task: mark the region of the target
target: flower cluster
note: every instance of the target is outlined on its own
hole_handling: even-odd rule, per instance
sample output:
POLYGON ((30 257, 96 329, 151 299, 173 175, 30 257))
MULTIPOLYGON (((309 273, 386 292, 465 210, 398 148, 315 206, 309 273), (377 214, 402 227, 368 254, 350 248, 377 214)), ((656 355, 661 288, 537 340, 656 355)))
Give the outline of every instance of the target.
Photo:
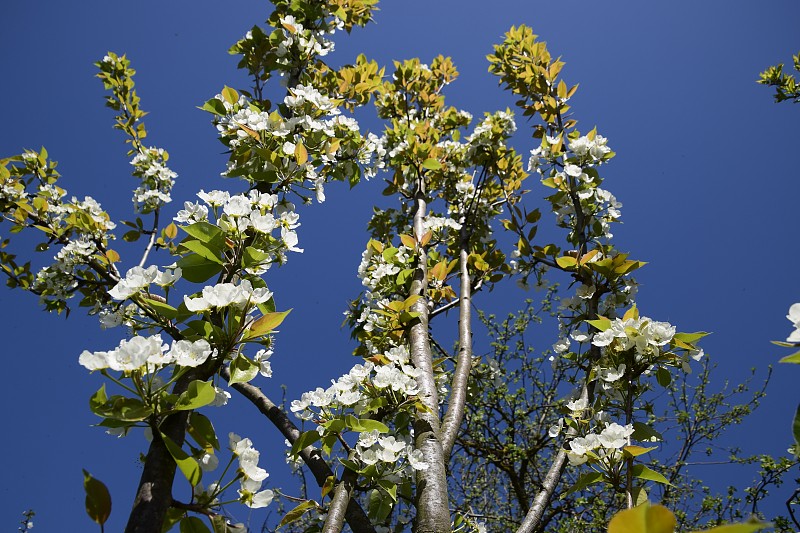
POLYGON ((260 508, 268 506, 274 498, 274 492, 269 489, 260 491, 263 482, 269 475, 266 471, 258 466, 260 454, 254 447, 250 439, 241 437, 233 433, 229 433, 229 446, 234 455, 238 458, 240 479, 239 500, 250 508, 260 508))
POLYGON ((132 268, 126 272, 125 278, 121 279, 108 293, 115 300, 123 301, 144 290, 149 291, 149 286, 154 283, 162 287, 170 286, 179 280, 183 271, 179 268, 169 268, 164 271, 159 271, 157 266, 153 265, 146 268, 138 266, 132 268))
POLYGON ((571 465, 580 465, 591 459, 602 462, 607 461, 613 463, 622 457, 621 449, 630 443, 630 439, 634 431, 632 424, 623 426, 614 422, 607 423, 599 433, 589 433, 581 437, 575 437, 569 443, 570 450, 566 453, 571 465))
POLYGON ((286 201, 280 202, 276 194, 265 194, 253 189, 247 194, 231 195, 227 192, 218 190, 207 192, 201 190, 197 195, 206 205, 185 201, 184 208, 177 213, 174 221, 190 225, 200 222, 212 222, 209 218, 209 207, 213 213, 216 225, 224 232, 229 239, 239 242, 248 241, 249 246, 259 249, 259 258, 251 257, 252 261, 247 267, 248 274, 261 275, 275 262, 285 263, 287 251, 302 253, 302 249, 297 246, 299 241, 296 230, 300 225, 299 216, 295 211, 295 205, 286 201), (279 238, 272 235, 274 231, 279 231, 279 238))
POLYGON ((604 347, 609 351, 619 353, 634 349, 636 362, 656 358, 660 353, 660 348, 668 344, 672 339, 676 331, 675 327, 665 322, 654 321, 646 317, 615 319, 608 328, 595 334, 592 340, 592 344, 599 347, 604 347))
POLYGON ((91 352, 85 349, 79 357, 79 363, 90 371, 108 369, 124 372, 139 371, 146 373, 152 373, 165 366, 173 364, 183 367, 196 367, 202 364, 210 357, 216 356, 216 352, 204 338, 194 341, 183 340, 175 341, 170 347, 163 343, 160 334, 147 337, 143 336, 135 336, 128 340, 122 340, 115 350, 91 352))
POLYGON ((200 296, 192 298, 184 295, 184 303, 189 311, 197 313, 209 310, 213 308, 221 308, 231 306, 241 309, 247 306, 256 305, 268 301, 272 296, 272 292, 266 288, 253 288, 251 283, 247 280, 242 280, 239 285, 231 283, 222 283, 204 287, 200 296))
MULTIPOLYGON (((326 389, 318 388, 314 391, 304 393, 299 400, 292 401, 290 408, 302 420, 316 420, 319 424, 317 431, 324 435, 331 431, 341 431, 343 425, 339 421, 346 419, 349 412, 361 417, 374 409, 374 402, 378 401, 386 409, 397 409, 413 400, 419 391, 416 379, 421 373, 411 365, 407 347, 396 347, 374 357, 378 364, 369 361, 355 366, 326 389)), ((395 474, 403 470, 403 463, 412 471, 428 468, 420 453, 414 451, 406 428, 399 428, 396 433, 384 428, 389 432, 373 429, 361 431, 353 459, 363 465, 379 465, 383 474, 390 472, 395 474)))
POLYGON ((325 201, 324 184, 331 179, 348 180, 352 183, 357 180, 359 163, 367 167, 365 173, 368 177, 374 175, 384 165, 381 154, 385 153, 382 140, 374 135, 362 137, 357 120, 342 115, 336 101, 313 86, 299 84, 290 88, 283 102, 289 113, 287 117, 263 107, 261 103, 239 96, 234 100, 227 94, 219 94, 207 105, 215 114, 215 123, 223 142, 233 150, 226 176, 245 176, 254 181, 267 179, 285 191, 294 185, 302 189, 313 190, 318 202, 325 201), (259 150, 248 150, 254 146, 259 150))
POLYGON ((160 148, 151 147, 138 152, 130 162, 134 167, 133 175, 141 179, 139 187, 134 191, 133 200, 135 210, 140 213, 148 213, 154 211, 164 204, 171 202, 170 192, 174 184, 177 174, 168 168, 165 164, 169 156, 167 152, 160 148))

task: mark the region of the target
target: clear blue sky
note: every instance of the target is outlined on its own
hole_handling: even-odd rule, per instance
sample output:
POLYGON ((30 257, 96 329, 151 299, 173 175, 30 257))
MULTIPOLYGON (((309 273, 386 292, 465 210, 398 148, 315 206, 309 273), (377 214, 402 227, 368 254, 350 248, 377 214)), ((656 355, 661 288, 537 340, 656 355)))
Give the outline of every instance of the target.
MULTIPOLYGON (((714 331, 703 345, 720 367, 717 379, 741 380, 751 366, 761 374, 785 352, 768 342, 788 336, 791 327, 784 317, 790 304, 800 300, 796 214, 800 189, 797 155, 800 106, 773 104, 770 89, 754 84, 759 72, 772 63, 787 62, 800 48, 800 4, 794 1, 577 2, 408 0, 382 3, 375 25, 338 38, 333 62, 349 62, 361 51, 382 63, 417 56, 426 62, 439 53, 452 56, 462 75, 447 91, 448 101, 477 115, 514 104, 486 71, 485 55, 512 24, 528 23, 567 64, 563 78, 581 86, 572 105, 583 131, 596 125, 618 155, 605 170, 606 185, 623 203, 623 225, 616 227, 617 246, 650 263, 641 273, 639 305, 644 314, 676 324, 681 331, 714 331)), ((152 143, 170 150, 170 166, 179 173, 173 211, 198 190, 226 187, 219 175, 226 161, 206 113, 195 109, 225 85, 246 86, 226 48, 267 15, 270 5, 264 1, 76 2, 6 0, 0 43, 0 157, 43 145, 57 161, 69 194, 96 197, 117 219, 127 217, 133 185, 121 134, 111 129, 114 114, 103 106, 103 91, 92 64, 109 50, 127 54, 138 71, 136 79, 152 143)), ((0 395, 5 430, 0 445, 5 482, 0 490, 0 529, 13 530, 27 507, 36 509, 36 531, 93 530, 83 511, 82 467, 108 483, 115 501, 109 532, 122 529, 139 475, 138 452, 146 449, 141 437, 117 440, 90 426, 97 421, 88 410, 88 396, 102 384, 76 363, 82 349, 101 350, 116 345, 120 331, 101 332, 95 320, 82 318, 78 308, 68 320, 40 312, 34 296, 0 289, 0 320, 7 379, 0 395)), ((271 396, 280 397, 280 383, 287 384, 290 399, 335 377, 353 364, 346 332, 339 328, 346 302, 361 290, 356 274, 371 205, 380 198, 380 181, 347 191, 345 186, 328 188, 328 202, 302 211, 301 245, 307 251, 268 279, 281 307, 294 308, 277 341, 273 381, 263 385, 271 396)), ((799 368, 780 367, 760 412, 729 438, 750 452, 781 452, 789 443, 789 418, 798 401, 799 368)), ((253 439, 274 479, 283 476, 282 439, 242 401, 235 398, 218 433, 235 429, 253 439)), ((503 294, 509 311, 526 295, 512 291, 503 294)), ((532 181, 529 201, 539 204, 544 193, 532 181)), ((533 146, 522 134, 514 142, 521 152, 533 146)))

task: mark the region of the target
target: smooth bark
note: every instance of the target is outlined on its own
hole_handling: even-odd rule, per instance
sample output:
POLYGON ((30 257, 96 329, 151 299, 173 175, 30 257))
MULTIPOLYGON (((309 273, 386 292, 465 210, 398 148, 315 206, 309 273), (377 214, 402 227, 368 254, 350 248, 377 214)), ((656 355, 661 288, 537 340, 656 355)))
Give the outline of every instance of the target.
MULTIPOLYGON (((419 396, 426 409, 417 413, 414 423, 414 448, 420 450, 424 460, 428 465, 427 469, 417 471, 416 504, 417 512, 414 533, 450 533, 450 519, 445 457, 440 439, 440 427, 438 394, 433 371, 431 348, 428 330, 427 279, 427 257, 425 247, 419 244, 417 252, 417 262, 411 287, 411 296, 421 296, 410 309, 419 315, 409 332, 410 352, 412 362, 422 373, 418 380, 420 392, 419 396)), ((414 231, 418 243, 425 232, 423 224, 427 208, 423 179, 419 177, 415 197, 414 231)))
POLYGON ((448 403, 448 408, 442 424, 441 439, 444 456, 449 458, 464 417, 468 383, 472 362, 471 288, 471 282, 468 267, 467 235, 462 226, 460 258, 459 336, 459 348, 455 370, 451 385, 451 391, 448 403))

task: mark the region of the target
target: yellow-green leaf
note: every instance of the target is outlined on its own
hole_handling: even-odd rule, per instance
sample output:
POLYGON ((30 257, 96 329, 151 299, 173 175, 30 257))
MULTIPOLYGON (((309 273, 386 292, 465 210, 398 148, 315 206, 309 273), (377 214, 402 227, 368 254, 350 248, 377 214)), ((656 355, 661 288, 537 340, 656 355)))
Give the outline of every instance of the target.
POLYGON ((422 163, 422 167, 429 170, 438 170, 442 168, 442 164, 438 160, 434 158, 429 158, 422 163))
POLYGON ((239 97, 238 93, 232 88, 225 86, 221 93, 224 99, 229 103, 233 105, 238 101, 239 97))
POLYGON ((202 472, 196 460, 188 455, 186 452, 167 436, 161 433, 162 440, 181 471, 192 486, 196 486, 201 480, 202 472))
POLYGON ((577 258, 570 256, 562 256, 555 259, 558 266, 564 269, 571 269, 576 266, 577 262, 577 258))
POLYGON ((295 159, 298 165, 304 165, 308 160, 308 154, 307 150, 303 144, 303 143, 298 141, 295 147, 294 153, 295 159))
POLYGON ((656 447, 652 447, 646 448, 639 446, 633 445, 628 446, 624 446, 623 449, 626 454, 634 457, 642 455, 658 448, 656 447))
POLYGON ((648 501, 639 506, 619 512, 611 520, 608 527, 608 533, 673 533, 676 526, 676 520, 674 514, 668 509, 661 505, 651 505, 648 501))
POLYGON ((635 465, 632 469, 633 476, 638 478, 647 480, 671 486, 671 483, 661 474, 649 468, 644 465, 638 464, 640 465, 635 465))
POLYGON ((623 321, 632 320, 630 319, 635 320, 639 318, 639 313, 637 308, 635 304, 632 307, 626 311, 623 317, 623 321))
POLYGON ((783 363, 787 363, 800 364, 800 352, 796 352, 796 353, 781 358, 779 362, 783 363))
POLYGON ((403 245, 412 250, 416 248, 416 240, 411 236, 406 234, 402 234, 399 236, 403 245))
POLYGON ((698 531, 693 533, 752 533, 772 526, 772 523, 761 522, 753 520, 744 523, 721 525, 708 530, 698 531))
POLYGON ((311 509, 317 506, 316 502, 312 500, 307 500, 297 506, 286 514, 278 525, 278 529, 289 523, 293 522, 297 520, 304 514, 311 509))
POLYGON ((251 338, 264 335, 272 331, 282 323, 287 315, 291 312, 291 308, 289 310, 282 312, 267 313, 253 323, 247 332, 245 337, 251 338))

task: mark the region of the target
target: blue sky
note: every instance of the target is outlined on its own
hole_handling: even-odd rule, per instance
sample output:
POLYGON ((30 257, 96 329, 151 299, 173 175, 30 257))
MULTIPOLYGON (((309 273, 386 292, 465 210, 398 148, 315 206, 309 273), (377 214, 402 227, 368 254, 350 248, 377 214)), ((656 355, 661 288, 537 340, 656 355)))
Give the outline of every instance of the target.
MULTIPOLYGON (((800 299, 795 216, 800 183, 796 162, 800 106, 773 104, 770 90, 755 83, 758 73, 772 63, 789 62, 799 48, 800 4, 790 1, 632 2, 431 1, 410 0, 383 3, 375 25, 338 38, 333 62, 350 62, 360 51, 388 66, 393 58, 452 56, 462 76, 447 91, 448 102, 478 115, 514 104, 487 72, 485 56, 511 25, 527 23, 568 63, 562 77, 581 86, 572 106, 583 132, 596 125, 618 156, 604 169, 605 185, 623 204, 623 223, 615 232, 618 247, 649 263, 640 273, 639 307, 644 314, 676 324, 681 331, 712 330, 703 347, 719 365, 718 380, 740 381, 755 366, 760 376, 785 353, 768 342, 788 336, 787 307, 800 299)), ((136 79, 152 144, 166 148, 179 178, 173 194, 175 210, 199 190, 238 185, 218 178, 226 160, 207 115, 196 108, 226 85, 247 86, 226 49, 253 25, 266 19, 270 4, 253 0, 114 3, 95 1, 9 0, 4 7, 5 26, 0 34, 0 117, 0 157, 43 145, 57 161, 69 194, 94 196, 118 219, 129 215, 130 190, 135 187, 121 134, 111 129, 114 114, 103 106, 103 91, 92 64, 110 50, 128 55, 138 72, 136 79)), ((37 531, 91 528, 82 508, 81 467, 89 470, 111 487, 115 507, 108 531, 122 529, 138 478, 137 452, 145 449, 141 437, 117 440, 90 426, 96 421, 88 409, 88 396, 102 384, 76 363, 82 349, 100 350, 116 345, 120 331, 104 332, 77 309, 69 319, 44 314, 30 295, 2 289, 0 305, 7 379, 0 395, 6 429, 0 447, 6 481, 0 489, 0 523, 4 529, 14 528, 26 508, 35 508, 37 531)), ((273 381, 262 385, 271 396, 280 398, 282 382, 290 399, 339 375, 353 364, 347 332, 340 329, 343 310, 361 288, 355 273, 366 238, 364 228, 382 188, 377 180, 350 191, 344 186, 328 187, 328 202, 301 211, 300 245, 307 251, 268 279, 281 308, 295 308, 278 337, 273 381)), ((751 453, 779 453, 789 445, 789 419, 799 399, 796 386, 800 368, 780 367, 759 412, 728 438, 751 453)), ((220 424, 219 434, 235 429, 253 439, 275 479, 282 475, 281 439, 258 418, 242 414, 220 424)), ((491 308, 511 311, 526 294, 510 289, 491 308)), ((544 192, 531 180, 530 202, 541 206, 544 192)), ((521 152, 532 148, 530 138, 520 134, 514 143, 521 152)), ((229 410, 251 411, 240 399, 229 410)))

